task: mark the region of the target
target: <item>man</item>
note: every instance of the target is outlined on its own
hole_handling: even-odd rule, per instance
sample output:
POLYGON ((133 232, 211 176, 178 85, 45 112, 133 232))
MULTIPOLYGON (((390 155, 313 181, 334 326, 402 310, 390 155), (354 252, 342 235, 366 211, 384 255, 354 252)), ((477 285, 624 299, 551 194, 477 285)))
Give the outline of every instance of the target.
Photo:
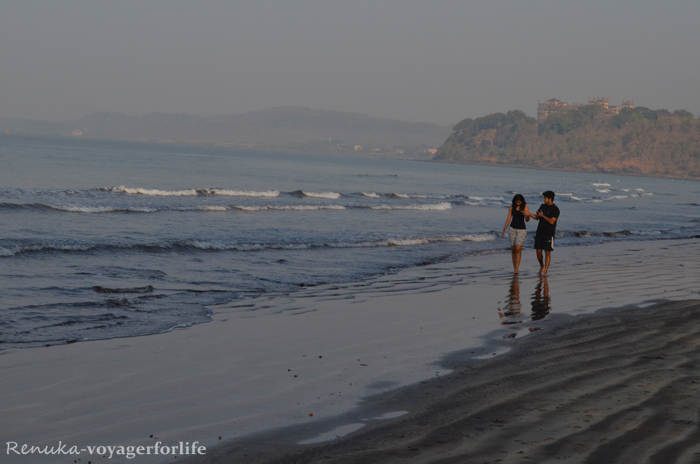
POLYGON ((535 237, 535 247, 540 267, 539 275, 546 276, 551 260, 551 253, 554 247, 554 238, 557 220, 560 214, 559 208, 553 203, 555 195, 553 191, 547 191, 543 192, 544 202, 539 208, 536 214, 530 214, 531 218, 539 221, 535 237), (546 256, 543 262, 543 250, 546 256))

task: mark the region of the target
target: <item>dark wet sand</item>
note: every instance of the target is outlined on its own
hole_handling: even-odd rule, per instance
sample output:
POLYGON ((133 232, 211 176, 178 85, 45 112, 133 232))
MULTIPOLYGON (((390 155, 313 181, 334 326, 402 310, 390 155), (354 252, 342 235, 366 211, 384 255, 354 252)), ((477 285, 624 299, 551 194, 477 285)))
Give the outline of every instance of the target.
POLYGON ((451 355, 444 363, 455 370, 452 374, 406 387, 365 401, 361 407, 335 420, 277 430, 224 444, 217 449, 209 449, 206 456, 185 462, 232 464, 283 463, 538 463, 700 463, 700 300, 679 302, 662 302, 646 308, 626 307, 580 316, 553 316, 541 324, 547 329, 516 341, 513 352, 483 361, 468 359, 469 352, 451 355), (343 438, 316 445, 297 445, 298 441, 376 414, 407 409, 410 413, 394 420, 368 421, 364 428, 343 438))

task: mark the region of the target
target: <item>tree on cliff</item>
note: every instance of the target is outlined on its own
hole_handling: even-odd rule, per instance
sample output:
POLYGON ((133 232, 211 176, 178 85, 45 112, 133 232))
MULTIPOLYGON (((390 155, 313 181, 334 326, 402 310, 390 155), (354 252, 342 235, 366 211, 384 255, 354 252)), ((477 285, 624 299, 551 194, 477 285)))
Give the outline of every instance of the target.
POLYGON ((498 113, 475 119, 466 119, 454 126, 452 133, 434 156, 434 160, 439 161, 535 168, 604 172, 630 173, 644 175, 700 178, 700 121, 686 110, 653 110, 643 107, 627 108, 614 115, 601 106, 588 105, 552 114, 541 124, 521 111, 510 111, 506 114, 498 113))

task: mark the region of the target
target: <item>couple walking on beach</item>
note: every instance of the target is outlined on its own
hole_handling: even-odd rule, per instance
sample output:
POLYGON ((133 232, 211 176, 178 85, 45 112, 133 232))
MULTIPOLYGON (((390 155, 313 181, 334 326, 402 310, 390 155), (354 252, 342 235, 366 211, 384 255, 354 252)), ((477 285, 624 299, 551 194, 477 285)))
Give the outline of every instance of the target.
POLYGON ((522 194, 517 194, 513 197, 512 204, 509 208, 505 225, 501 237, 505 237, 506 230, 508 230, 511 247, 514 273, 518 275, 523 245, 526 237, 526 223, 531 219, 539 221, 536 233, 534 246, 540 266, 539 275, 546 276, 551 260, 551 253, 554 247, 554 238, 557 220, 560 214, 559 208, 553 203, 555 194, 552 190, 543 192, 544 203, 539 208, 535 214, 531 214, 522 194))

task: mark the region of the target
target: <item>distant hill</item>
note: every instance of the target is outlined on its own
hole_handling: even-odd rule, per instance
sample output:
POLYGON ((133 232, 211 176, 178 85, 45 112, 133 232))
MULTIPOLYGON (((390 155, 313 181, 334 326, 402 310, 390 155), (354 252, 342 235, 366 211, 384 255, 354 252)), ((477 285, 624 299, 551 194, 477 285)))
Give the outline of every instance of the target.
POLYGON ((298 107, 278 107, 266 110, 224 116, 204 117, 182 114, 152 113, 140 116, 133 116, 121 113, 94 113, 72 122, 35 121, 0 118, 0 129, 7 131, 47 134, 68 134, 76 129, 82 129, 84 136, 101 138, 241 145, 314 151, 396 153, 418 151, 439 146, 451 132, 449 127, 426 123, 419 123, 371 117, 362 114, 320 110, 298 107))
POLYGON ((433 157, 435 161, 594 172, 623 173, 640 175, 689 178, 700 178, 700 121, 687 111, 678 109, 672 113, 666 110, 653 110, 643 107, 624 109, 617 115, 610 114, 602 106, 588 105, 549 116, 541 125, 521 111, 511 111, 506 114, 498 113, 475 119, 466 119, 454 126, 453 132, 433 157))

